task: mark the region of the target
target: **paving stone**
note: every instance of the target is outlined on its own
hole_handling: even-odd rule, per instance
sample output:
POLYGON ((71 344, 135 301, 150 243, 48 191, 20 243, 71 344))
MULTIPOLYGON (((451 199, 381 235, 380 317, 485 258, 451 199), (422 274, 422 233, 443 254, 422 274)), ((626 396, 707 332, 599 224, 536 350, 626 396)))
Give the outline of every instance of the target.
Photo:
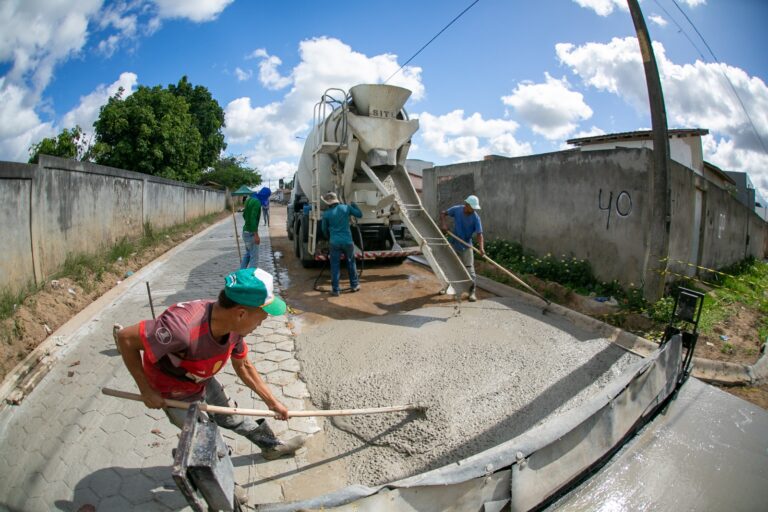
POLYGON ((109 434, 115 433, 119 431, 124 431, 128 424, 128 419, 123 415, 119 413, 114 413, 107 416, 101 424, 102 429, 109 434))
POLYGON ((274 350, 265 354, 264 353, 264 358, 271 361, 278 362, 283 361, 292 357, 290 353, 285 352, 276 350, 274 350))
MULTIPOLYGON (((297 471, 298 467, 295 458, 283 458, 271 461, 265 461, 259 456, 259 458, 265 462, 263 462, 257 465, 259 476, 263 479, 272 479, 276 477, 297 471)), ((263 482, 255 482, 258 484, 265 483, 263 482)))
POLYGON ((260 374, 264 375, 274 371, 278 369, 278 363, 271 361, 267 360, 263 360, 255 363, 254 365, 257 370, 260 374))
POLYGON ((261 354, 265 354, 274 350, 274 345, 270 343, 261 341, 263 342, 261 342, 257 343, 254 348, 254 351, 261 354))
POLYGON ((314 418, 297 418, 289 421, 290 423, 289 428, 300 433, 313 434, 321 430, 318 424, 314 418))
POLYGON ((110 451, 105 446, 99 445, 90 447, 83 458, 83 462, 90 470, 98 470, 109 467, 112 455, 110 451))
POLYGON ((177 510, 187 507, 187 502, 180 490, 162 490, 164 491, 157 492, 153 494, 153 501, 160 503, 172 510, 177 510))
POLYGON ((276 346, 277 349, 283 351, 292 352, 294 349, 294 344, 293 340, 289 340, 278 343, 276 346))
POLYGON ((282 487, 278 482, 267 482, 254 485, 252 484, 247 486, 246 489, 248 493, 250 504, 263 504, 280 502, 284 499, 282 487))
POLYGON ((139 472, 126 477, 122 482, 120 488, 120 494, 133 504, 143 503, 153 499, 152 492, 157 487, 157 483, 142 473, 139 472))
POLYGON ((50 505, 44 502, 42 498, 35 497, 25 501, 23 504, 23 510, 31 512, 48 512, 51 510, 50 505))
POLYGON ((91 504, 89 505, 94 505, 98 504, 101 500, 91 489, 87 488, 76 488, 74 494, 71 511, 77 511, 84 505, 91 504))
POLYGON ((298 377, 296 373, 282 370, 278 370, 268 374, 265 378, 271 383, 283 386, 289 385, 297 381, 298 377))
POLYGON ((289 335, 272 333, 265 337, 265 340, 271 343, 277 344, 293 340, 289 335))
POLYGON ((300 363, 294 359, 286 359, 280 363, 279 368, 286 371, 293 372, 299 372, 301 369, 300 363))
POLYGON ((133 508, 131 502, 127 500, 124 496, 120 495, 111 496, 101 501, 98 508, 99 510, 116 511, 132 510, 133 508))
POLYGON ((118 493, 121 483, 120 475, 114 470, 109 468, 95 472, 92 476, 89 482, 89 488, 100 497, 103 498, 116 495, 118 493))
POLYGON ((303 380, 298 380, 288 385, 283 387, 283 392, 287 396, 294 398, 309 398, 309 391, 306 385, 303 380))

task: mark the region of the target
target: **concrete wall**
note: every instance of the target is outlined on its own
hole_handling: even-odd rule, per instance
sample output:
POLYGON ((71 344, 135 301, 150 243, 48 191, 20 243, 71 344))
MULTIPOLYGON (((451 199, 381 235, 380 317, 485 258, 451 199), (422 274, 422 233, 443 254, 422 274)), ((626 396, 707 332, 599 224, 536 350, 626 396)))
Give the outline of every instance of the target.
POLYGON ((182 183, 128 171, 65 159, 43 156, 37 166, 0 161, 0 220, 3 226, 3 243, 0 258, 0 288, 19 289, 28 282, 41 282, 58 270, 68 255, 77 252, 95 252, 112 245, 122 238, 141 236, 145 221, 160 229, 223 210, 226 204, 226 192, 182 183))
MULTIPOLYGON (((519 158, 499 159, 437 167, 424 170, 423 204, 432 217, 451 205, 461 203, 468 194, 478 194, 482 208, 480 212, 487 240, 497 238, 514 241, 539 254, 563 254, 590 261, 597 277, 607 281, 615 279, 625 285, 645 283, 647 272, 655 271, 666 262, 648 262, 648 239, 651 225, 650 174, 654 154, 650 149, 617 148, 612 150, 568 151, 519 158)), ((762 259, 768 244, 768 225, 724 190, 678 163, 672 160, 670 182, 672 209, 667 265, 672 272, 695 276, 697 265, 717 269, 751 255, 762 259), (695 232, 697 203, 700 209, 700 220, 697 238, 695 232), (696 202, 696 189, 700 191, 700 202, 696 202)))

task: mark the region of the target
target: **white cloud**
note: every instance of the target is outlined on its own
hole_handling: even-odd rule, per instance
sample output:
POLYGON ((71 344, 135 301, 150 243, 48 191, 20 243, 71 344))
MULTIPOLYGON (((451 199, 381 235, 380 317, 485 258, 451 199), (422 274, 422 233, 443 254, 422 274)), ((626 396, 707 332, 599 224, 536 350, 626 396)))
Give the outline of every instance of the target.
POLYGON ((656 14, 651 14, 648 18, 651 22, 661 27, 663 27, 667 26, 668 22, 665 18, 661 16, 656 14))
POLYGON ((282 178, 290 180, 297 169, 296 163, 284 161, 277 161, 279 162, 270 163, 258 169, 262 177, 262 183, 265 185, 269 185, 272 190, 275 190, 278 186, 280 177, 282 178))
POLYGON ((269 55, 264 48, 253 51, 252 58, 260 58, 259 67, 259 80, 267 89, 276 90, 282 89, 292 84, 291 77, 282 77, 277 69, 282 64, 282 60, 278 57, 269 55))
POLYGON ((102 5, 102 0, 84 0, 74 4, 67 0, 53 0, 47 1, 38 0, 32 1, 3 2, 0 8, 0 62, 12 62, 13 64, 6 76, 6 85, 11 84, 19 85, 30 83, 33 96, 39 95, 49 83, 55 66, 58 62, 78 52, 83 48, 88 36, 88 20, 98 12, 102 5))
POLYGON ((246 81, 250 79, 252 75, 252 71, 250 70, 244 70, 239 67, 236 67, 235 72, 236 78, 237 76, 238 81, 246 81))
POLYGON ((533 131, 550 140, 558 140, 564 138, 577 129, 579 121, 589 119, 593 113, 591 109, 585 102, 582 94, 572 90, 566 78, 558 80, 546 73, 546 83, 533 83, 527 82, 519 84, 511 95, 502 97, 503 103, 514 108, 517 114, 528 123, 533 131))
POLYGON ((423 149, 433 152, 439 156, 454 161, 479 160, 490 154, 498 154, 506 156, 519 156, 532 153, 532 147, 527 143, 520 143, 513 136, 514 131, 518 128, 518 124, 512 120, 492 119, 485 120, 478 112, 464 118, 464 110, 457 109, 445 115, 437 116, 425 112, 418 115, 420 126, 419 135, 423 149))
POLYGON ((109 85, 101 84, 94 91, 87 95, 80 98, 80 102, 78 106, 68 112, 62 117, 57 129, 59 131, 65 128, 72 128, 79 125, 88 137, 93 131, 93 124, 98 118, 101 107, 106 104, 110 97, 114 96, 122 86, 124 91, 123 98, 125 98, 132 94, 138 84, 138 79, 136 73, 124 72, 120 76, 116 81, 109 85))
POLYGON ((203 22, 215 20, 218 16, 233 0, 154 0, 161 18, 184 18, 196 22, 203 22))
MULTIPOLYGON (((317 38, 302 41, 299 45, 300 62, 285 76, 279 74, 275 67, 281 63, 279 58, 270 55, 265 48, 256 50, 247 57, 261 59, 260 66, 267 62, 274 74, 260 74, 260 78, 265 87, 273 89, 290 85, 290 89, 281 100, 264 105, 253 105, 249 97, 235 99, 225 107, 227 140, 232 145, 240 145, 250 164, 262 169, 270 169, 274 162, 297 161, 305 142, 296 138, 306 135, 311 125, 314 106, 326 90, 333 87, 348 90, 351 86, 362 83, 380 83, 399 68, 396 55, 384 54, 370 57, 358 52, 337 39, 329 38, 317 38)), ((417 67, 407 67, 389 83, 409 88, 413 93, 412 99, 417 100, 423 96, 424 90, 420 75, 421 69, 417 67)))
POLYGON ((580 6, 585 8, 592 9, 597 14, 601 16, 608 16, 616 9, 628 11, 628 8, 626 0, 572 0, 580 6))
MULTIPOLYGON (((751 76, 741 69, 722 63, 708 63, 697 61, 692 64, 676 64, 667 58, 663 45, 657 42, 653 46, 661 78, 669 127, 693 128, 698 127, 709 129, 718 141, 705 145, 705 157, 726 170, 749 171, 752 176, 763 177, 768 173, 764 144, 768 144, 768 87, 760 78, 751 76), (744 109, 730 87, 735 89, 744 104, 744 109), (753 124, 763 143, 756 137, 753 124), (751 124, 745 109, 751 118, 751 124)), ((608 44, 589 43, 578 47, 571 44, 556 44, 557 57, 588 85, 615 94, 644 114, 649 111, 644 73, 638 45, 635 38, 614 39, 608 44)))
POLYGON ((13 84, 8 84, 4 78, 0 78, 0 158, 15 161, 26 161, 28 157, 28 150, 31 145, 43 137, 52 135, 53 129, 50 123, 42 123, 32 107, 26 103, 27 92, 22 88, 13 84))

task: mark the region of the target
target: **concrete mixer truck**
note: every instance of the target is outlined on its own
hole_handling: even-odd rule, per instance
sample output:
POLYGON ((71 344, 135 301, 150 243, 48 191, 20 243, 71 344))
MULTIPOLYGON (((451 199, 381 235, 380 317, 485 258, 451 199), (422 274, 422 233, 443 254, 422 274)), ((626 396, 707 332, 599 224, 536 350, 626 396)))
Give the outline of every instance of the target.
POLYGON ((324 206, 319 197, 328 192, 335 192, 342 202, 358 204, 363 213, 352 228, 356 258, 368 260, 390 260, 401 261, 410 255, 422 253, 450 294, 467 292, 471 285, 470 277, 436 225, 423 208, 404 166, 411 143, 411 138, 419 126, 418 119, 410 119, 403 107, 412 92, 401 87, 377 84, 365 84, 352 87, 348 92, 341 89, 328 89, 315 106, 313 128, 305 142, 288 208, 287 233, 294 242, 294 252, 304 266, 308 267, 328 259, 328 243, 319 227, 324 206))

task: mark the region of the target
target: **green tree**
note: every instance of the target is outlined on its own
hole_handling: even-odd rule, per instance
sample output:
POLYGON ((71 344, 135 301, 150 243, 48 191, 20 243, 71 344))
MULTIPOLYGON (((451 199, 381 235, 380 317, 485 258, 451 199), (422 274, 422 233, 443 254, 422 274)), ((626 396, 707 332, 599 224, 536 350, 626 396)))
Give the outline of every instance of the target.
POLYGON ((221 158, 208 170, 203 173, 198 183, 214 182, 226 187, 231 191, 238 189, 243 185, 256 185, 261 183, 261 176, 257 169, 251 168, 246 165, 244 157, 238 156, 229 156, 221 158))
POLYGON ((39 142, 30 146, 29 151, 30 155, 29 162, 34 164, 38 162, 39 155, 43 154, 82 161, 89 161, 95 156, 96 150, 95 146, 91 145, 80 126, 76 126, 71 129, 64 128, 55 138, 44 138, 39 142))
POLYGON ((175 95, 185 99, 189 107, 189 111, 195 120, 195 124, 201 136, 201 147, 199 163, 201 169, 206 169, 212 166, 218 161, 221 154, 226 148, 222 131, 225 126, 225 113, 217 101, 213 99, 208 89, 202 86, 193 86, 188 80, 187 76, 183 76, 177 85, 170 84, 167 89, 175 95))
POLYGON ((101 108, 99 117, 94 124, 97 143, 103 145, 96 163, 192 183, 197 182, 201 173, 200 158, 202 140, 186 100, 159 86, 151 87, 141 86, 133 94, 124 99, 122 89, 101 108))

